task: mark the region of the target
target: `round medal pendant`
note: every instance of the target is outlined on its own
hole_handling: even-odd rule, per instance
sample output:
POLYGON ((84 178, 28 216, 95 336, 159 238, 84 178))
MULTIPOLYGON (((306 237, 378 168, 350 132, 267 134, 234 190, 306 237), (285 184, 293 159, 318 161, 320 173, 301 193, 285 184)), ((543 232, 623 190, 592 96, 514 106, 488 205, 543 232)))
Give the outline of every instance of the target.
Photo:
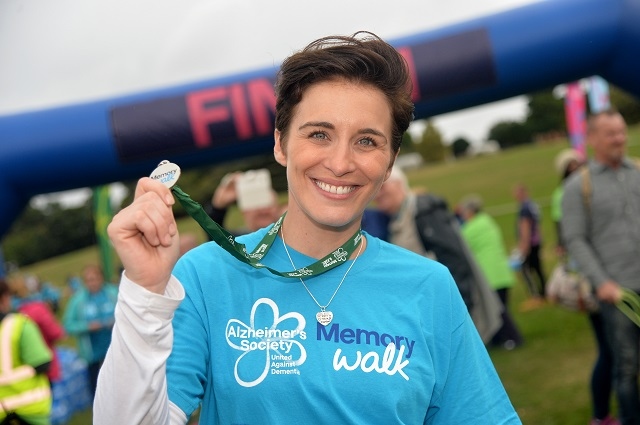
POLYGON ((180 167, 176 164, 172 163, 168 160, 164 160, 159 163, 158 167, 151 173, 150 178, 159 181, 167 187, 170 188, 174 186, 177 182, 181 172, 180 167))
POLYGON ((319 323, 324 326, 326 326, 331 322, 333 318, 333 312, 329 311, 324 310, 326 311, 321 311, 316 314, 316 318, 318 322, 319 323))

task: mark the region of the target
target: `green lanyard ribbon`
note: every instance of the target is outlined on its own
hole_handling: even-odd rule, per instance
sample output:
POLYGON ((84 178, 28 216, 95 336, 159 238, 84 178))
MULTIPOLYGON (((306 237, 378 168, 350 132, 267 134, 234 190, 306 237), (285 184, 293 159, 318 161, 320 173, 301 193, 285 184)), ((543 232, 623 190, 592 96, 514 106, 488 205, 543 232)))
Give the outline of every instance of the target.
POLYGON ((245 245, 236 241, 235 237, 210 218, 200 204, 196 202, 176 185, 171 188, 173 194, 187 212, 217 244, 239 260, 255 268, 265 268, 275 275, 288 278, 310 277, 318 275, 330 270, 344 263, 353 253, 362 239, 362 234, 360 229, 340 247, 321 259, 307 266, 288 272, 280 272, 259 262, 267 253, 273 244, 286 214, 286 211, 269 230, 251 253, 247 252, 245 245))

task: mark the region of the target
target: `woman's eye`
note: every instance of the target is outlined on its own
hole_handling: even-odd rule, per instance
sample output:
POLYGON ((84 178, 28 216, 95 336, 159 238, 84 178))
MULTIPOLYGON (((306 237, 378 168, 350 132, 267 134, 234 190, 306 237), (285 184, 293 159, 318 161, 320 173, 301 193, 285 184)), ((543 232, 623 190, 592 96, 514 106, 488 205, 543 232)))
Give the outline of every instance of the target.
POLYGON ((311 133, 310 137, 316 139, 326 139, 327 137, 327 135, 323 132, 318 131, 311 133))
POLYGON ((359 140, 359 144, 366 146, 376 146, 377 144, 375 140, 371 138, 363 138, 359 140))

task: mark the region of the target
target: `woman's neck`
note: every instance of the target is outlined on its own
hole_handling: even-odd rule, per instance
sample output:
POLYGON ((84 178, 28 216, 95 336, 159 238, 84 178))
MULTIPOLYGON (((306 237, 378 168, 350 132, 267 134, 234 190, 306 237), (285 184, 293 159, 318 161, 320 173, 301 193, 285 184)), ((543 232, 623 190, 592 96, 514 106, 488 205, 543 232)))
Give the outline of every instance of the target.
POLYGON ((299 252, 310 257, 318 259, 325 256, 342 245, 352 237, 360 228, 360 220, 339 228, 325 226, 312 221, 305 215, 288 212, 285 218, 281 229, 281 233, 287 245, 299 252))

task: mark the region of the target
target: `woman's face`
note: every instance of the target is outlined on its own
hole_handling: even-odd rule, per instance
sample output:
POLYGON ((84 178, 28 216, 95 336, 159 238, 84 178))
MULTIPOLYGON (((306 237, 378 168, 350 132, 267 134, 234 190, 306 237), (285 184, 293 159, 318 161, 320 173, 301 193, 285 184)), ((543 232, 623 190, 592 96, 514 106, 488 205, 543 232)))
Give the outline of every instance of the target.
POLYGON ((83 273, 83 279, 86 287, 91 293, 95 293, 99 291, 102 287, 104 282, 104 278, 102 274, 99 270, 92 268, 87 268, 83 273))
POLYGON ((296 108, 288 133, 288 139, 283 143, 277 129, 275 133, 276 144, 274 150, 276 160, 282 165, 286 166, 290 199, 288 217, 299 213, 317 225, 332 228, 342 228, 359 223, 363 210, 373 198, 390 172, 393 156, 391 149, 391 110, 384 94, 373 86, 354 83, 341 79, 314 84, 308 88, 296 108))

